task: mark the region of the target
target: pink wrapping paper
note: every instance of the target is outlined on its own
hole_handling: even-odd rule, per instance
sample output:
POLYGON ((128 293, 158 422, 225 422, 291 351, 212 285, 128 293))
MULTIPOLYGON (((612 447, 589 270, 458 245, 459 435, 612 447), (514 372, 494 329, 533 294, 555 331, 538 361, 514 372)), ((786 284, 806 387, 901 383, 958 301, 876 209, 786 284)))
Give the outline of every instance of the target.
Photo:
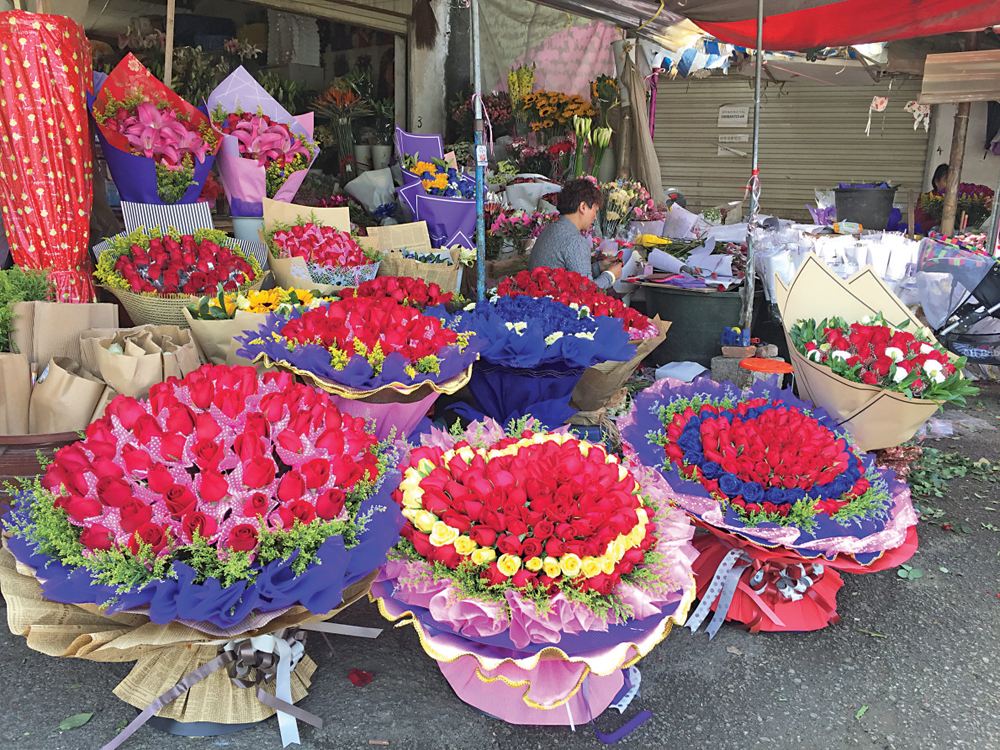
POLYGON ((354 416, 375 420, 375 435, 381 440, 387 438, 394 428, 397 437, 410 434, 428 412, 440 394, 432 391, 429 395, 418 401, 410 403, 397 402, 387 403, 374 403, 362 400, 348 398, 334 394, 329 396, 338 409, 354 416))

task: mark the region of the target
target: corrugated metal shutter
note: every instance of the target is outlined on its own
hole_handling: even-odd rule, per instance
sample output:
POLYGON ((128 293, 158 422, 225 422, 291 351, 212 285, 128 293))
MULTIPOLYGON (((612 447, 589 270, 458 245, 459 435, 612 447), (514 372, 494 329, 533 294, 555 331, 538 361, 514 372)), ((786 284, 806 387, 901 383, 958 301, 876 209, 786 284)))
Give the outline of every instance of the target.
MULTIPOLYGON (((925 165, 928 136, 922 127, 914 131, 912 116, 903 110, 906 103, 919 97, 920 80, 895 81, 884 113, 872 113, 871 135, 864 136, 872 96, 886 96, 888 84, 827 85, 805 81, 790 81, 781 86, 769 84, 762 97, 760 168, 762 211, 786 218, 808 218, 806 204, 814 204, 814 189, 829 189, 842 181, 888 181, 901 186, 896 201, 905 203, 907 190, 921 191, 925 165)), ((682 81, 663 81, 659 84, 654 144, 661 167, 664 185, 680 189, 697 210, 741 199, 750 173, 753 99, 752 80, 731 76, 682 81), (750 108, 745 126, 719 127, 719 110, 723 105, 750 108), (720 155, 720 135, 724 145, 747 155, 720 155)))
POLYGON ((367 27, 402 35, 407 35, 409 19, 412 13, 412 0, 323 0, 248 0, 255 4, 283 11, 367 27))

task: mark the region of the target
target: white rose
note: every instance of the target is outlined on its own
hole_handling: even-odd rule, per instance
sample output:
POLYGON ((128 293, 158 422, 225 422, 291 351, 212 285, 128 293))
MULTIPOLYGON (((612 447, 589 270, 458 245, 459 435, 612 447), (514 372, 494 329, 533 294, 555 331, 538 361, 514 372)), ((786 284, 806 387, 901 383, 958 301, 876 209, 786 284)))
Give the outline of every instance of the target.
POLYGON ((923 365, 923 369, 928 375, 933 377, 935 373, 941 372, 943 368, 942 364, 935 360, 927 360, 923 365))
POLYGON ((895 383, 899 383, 903 381, 910 374, 905 368, 897 367, 893 375, 893 380, 895 383))
POLYGON ((864 325, 870 325, 874 319, 872 315, 867 315, 861 318, 860 323, 864 325))
POLYGON ((905 357, 904 352, 900 349, 896 347, 887 347, 884 352, 885 356, 889 357, 893 362, 900 362, 905 357))
POLYGON ((943 383, 948 377, 940 370, 929 376, 932 381, 937 384, 943 383))
POLYGON ((851 356, 849 352, 844 350, 836 350, 831 353, 831 357, 842 360, 847 360, 851 356))
POLYGON ((920 347, 920 352, 923 354, 928 354, 934 351, 934 347, 926 343, 922 343, 920 347))
POLYGON ((808 358, 820 363, 822 357, 822 353, 818 350, 813 350, 808 352, 808 358))
POLYGON ((564 333, 560 331, 556 331, 551 334, 544 339, 546 345, 550 346, 563 337, 564 333))

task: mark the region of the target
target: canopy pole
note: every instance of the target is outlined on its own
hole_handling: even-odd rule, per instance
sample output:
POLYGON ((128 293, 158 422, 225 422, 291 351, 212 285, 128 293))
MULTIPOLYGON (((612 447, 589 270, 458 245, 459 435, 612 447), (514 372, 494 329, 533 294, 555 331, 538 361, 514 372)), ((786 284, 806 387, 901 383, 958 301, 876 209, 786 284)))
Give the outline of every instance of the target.
POLYGON ((742 329, 748 332, 752 329, 754 296, 755 291, 754 244, 753 234, 759 209, 760 184, 759 179, 759 150, 763 40, 764 0, 758 0, 756 35, 754 90, 753 134, 752 153, 752 172, 748 185, 750 196, 750 207, 747 230, 747 262, 741 323, 742 329))
POLYGON ((165 32, 164 63, 163 84, 169 88, 172 88, 172 64, 174 44, 175 12, 176 0, 167 0, 165 32))
POLYGON ((476 226, 477 278, 476 283, 477 299, 481 300, 485 298, 486 291, 485 224, 484 210, 485 188, 485 169, 487 158, 484 136, 480 49, 480 30, 478 0, 471 0, 472 38, 474 93, 473 97, 474 111, 474 136, 476 167, 475 175, 476 183, 476 226))

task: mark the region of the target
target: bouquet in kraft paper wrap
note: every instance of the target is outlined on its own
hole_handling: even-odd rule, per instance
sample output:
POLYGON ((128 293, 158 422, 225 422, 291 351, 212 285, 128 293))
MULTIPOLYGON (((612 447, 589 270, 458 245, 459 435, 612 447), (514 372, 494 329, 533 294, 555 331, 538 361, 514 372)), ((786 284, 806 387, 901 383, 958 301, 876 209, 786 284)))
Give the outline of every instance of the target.
POLYGON ((889 569, 907 561, 917 549, 916 516, 908 487, 858 448, 848 432, 820 409, 769 383, 760 383, 747 391, 709 381, 687 384, 665 379, 639 394, 619 425, 626 453, 657 469, 664 487, 699 526, 710 533, 695 539, 700 554, 694 566, 701 603, 688 622, 695 631, 714 609, 708 632, 713 637, 725 619, 742 623, 752 631, 814 631, 837 621, 836 595, 843 582, 838 572, 865 573, 889 569))
MULTIPOLYGON (((432 428, 402 467, 402 481, 394 496, 407 520, 400 542, 370 592, 385 617, 414 626, 426 651, 462 700, 493 716, 514 724, 571 725, 589 723, 614 702, 620 704, 640 679, 634 665, 669 635, 673 625, 683 623, 694 596, 692 528, 684 513, 671 505, 669 494, 651 484, 652 471, 637 463, 623 465, 602 447, 561 432, 544 432, 534 420, 523 420, 506 430, 490 419, 447 433, 432 428)), ((620 731, 627 732, 650 717, 644 711, 620 731)))
POLYGON ((279 285, 287 287, 304 287, 326 294, 334 294, 343 287, 350 287, 374 278, 379 270, 379 253, 370 247, 363 247, 351 233, 349 211, 346 207, 330 208, 313 208, 264 199, 263 237, 269 249, 269 267, 279 285))
POLYGON ((870 268, 863 269, 846 281, 841 280, 814 255, 809 255, 789 286, 775 278, 776 296, 800 393, 827 411, 841 425, 849 431, 861 449, 867 451, 897 446, 913 437, 921 426, 947 401, 957 401, 976 392, 961 376, 965 360, 947 352, 870 268))
POLYGON ((263 215, 263 198, 291 203, 320 150, 313 141, 313 113, 295 116, 287 112, 241 65, 221 83, 207 99, 212 122, 222 138, 217 162, 233 217, 259 217, 263 215))
POLYGON ((143 204, 163 204, 192 203, 198 200, 210 173, 221 141, 205 113, 178 96, 150 73, 135 56, 129 53, 101 83, 90 102, 90 111, 96 125, 98 138, 116 186, 123 200, 143 204))
POLYGON ((329 393, 332 401, 349 414, 374 419, 376 432, 383 439, 394 432, 398 437, 412 432, 441 393, 455 393, 468 383, 481 341, 461 327, 461 320, 441 307, 420 310, 385 296, 348 297, 306 312, 293 311, 289 317, 272 314, 260 328, 242 335, 239 356, 290 371, 329 393))
POLYGON ((278 714, 283 744, 299 741, 295 717, 320 726, 319 719, 290 705, 305 696, 315 664, 304 653, 305 630, 336 628, 322 623, 363 594, 397 538, 403 520, 390 494, 398 484, 399 449, 377 441, 361 420, 343 414, 318 391, 283 373, 258 374, 253 368, 206 366, 185 377, 153 386, 147 401, 119 396, 79 442, 60 450, 41 478, 25 482, 5 522, 7 537, 0 558, 0 587, 7 602, 10 628, 43 654, 99 661, 137 661, 114 693, 143 712, 106 748, 115 748, 154 714, 183 723, 245 724, 278 714))

